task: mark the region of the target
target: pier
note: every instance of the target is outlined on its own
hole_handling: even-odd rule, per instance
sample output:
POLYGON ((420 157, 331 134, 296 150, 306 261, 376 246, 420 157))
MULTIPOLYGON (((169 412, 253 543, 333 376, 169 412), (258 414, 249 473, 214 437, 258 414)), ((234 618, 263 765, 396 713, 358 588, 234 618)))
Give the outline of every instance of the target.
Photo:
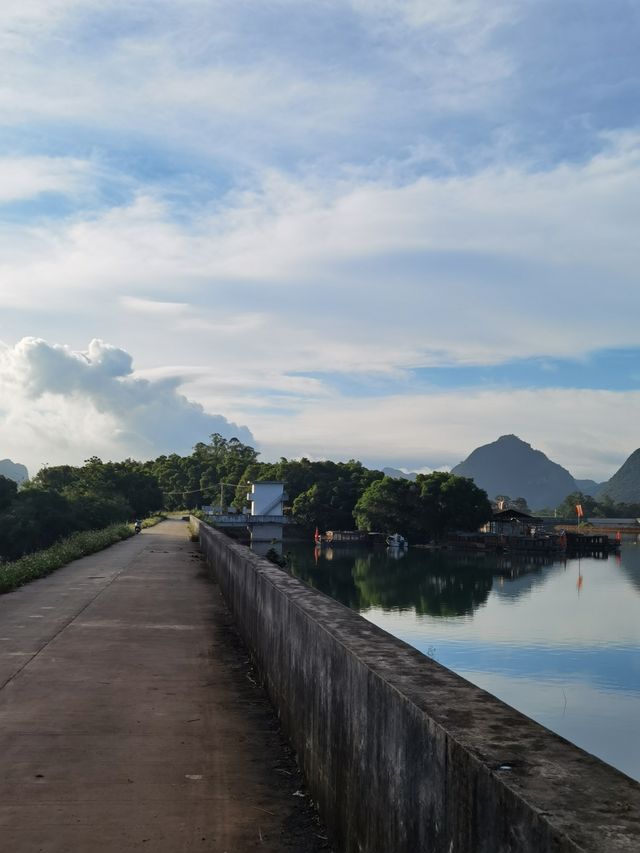
POLYGON ((146 850, 152 853, 207 851, 239 853, 255 850, 271 853, 320 853, 329 849, 306 797, 298 795, 304 785, 218 588, 205 571, 196 545, 190 542, 185 522, 168 521, 134 538, 72 564, 47 577, 0 598, 0 848, 8 853, 119 853, 146 850))

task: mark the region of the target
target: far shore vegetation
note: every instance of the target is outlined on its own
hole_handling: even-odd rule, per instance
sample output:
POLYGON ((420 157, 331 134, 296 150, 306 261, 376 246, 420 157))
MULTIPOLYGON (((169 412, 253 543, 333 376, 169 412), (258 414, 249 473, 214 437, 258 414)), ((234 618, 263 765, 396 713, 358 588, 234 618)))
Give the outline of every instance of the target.
MULTIPOLYGON (((36 552, 43 554, 73 540, 75 535, 86 534, 89 541, 110 543, 100 538, 105 531, 123 530, 136 518, 145 518, 161 512, 198 511, 204 506, 215 506, 222 510, 242 511, 245 506, 247 489, 250 482, 269 480, 283 481, 288 498, 286 511, 303 530, 363 530, 403 534, 413 543, 436 541, 455 531, 475 530, 491 517, 495 504, 470 479, 443 472, 417 476, 413 481, 390 477, 355 460, 344 462, 281 459, 271 463, 260 462, 258 451, 235 438, 227 439, 216 433, 206 442, 197 443, 190 455, 169 454, 144 462, 128 459, 121 462, 105 462, 94 456, 81 466, 44 466, 32 479, 20 485, 0 475, 0 570, 36 552)), ((579 502, 586 516, 640 517, 640 505, 616 504, 576 493, 569 495, 559 507, 546 510, 544 514, 570 518, 579 502)), ((508 504, 527 511, 526 502, 517 497, 508 504)), ((508 496, 498 496, 508 503, 508 496)))

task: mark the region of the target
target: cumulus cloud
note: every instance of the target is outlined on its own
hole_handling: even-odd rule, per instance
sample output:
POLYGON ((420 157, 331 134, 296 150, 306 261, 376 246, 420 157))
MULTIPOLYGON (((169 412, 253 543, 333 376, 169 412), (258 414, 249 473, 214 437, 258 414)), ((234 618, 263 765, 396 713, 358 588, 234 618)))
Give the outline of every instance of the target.
POLYGON ((179 377, 147 379, 134 376, 131 355, 119 348, 99 340, 92 340, 86 351, 79 352, 35 338, 25 338, 13 347, 0 347, 0 411, 2 415, 0 442, 3 452, 37 469, 45 460, 38 458, 46 454, 47 462, 78 462, 90 455, 103 455, 110 458, 121 458, 127 455, 149 458, 162 453, 187 452, 198 441, 206 440, 214 431, 253 444, 253 437, 247 428, 230 422, 223 416, 206 412, 202 406, 179 393, 179 377))

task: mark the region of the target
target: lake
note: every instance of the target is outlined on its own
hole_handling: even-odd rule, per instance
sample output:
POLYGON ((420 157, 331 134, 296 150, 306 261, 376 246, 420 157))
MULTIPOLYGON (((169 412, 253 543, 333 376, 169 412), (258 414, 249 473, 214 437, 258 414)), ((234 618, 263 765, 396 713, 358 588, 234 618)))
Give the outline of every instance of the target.
POLYGON ((640 545, 624 544, 620 554, 603 559, 589 558, 535 562, 541 558, 491 556, 413 549, 395 556, 382 549, 339 548, 316 550, 312 544, 286 544, 292 574, 357 611, 371 621, 543 725, 640 781, 640 545))

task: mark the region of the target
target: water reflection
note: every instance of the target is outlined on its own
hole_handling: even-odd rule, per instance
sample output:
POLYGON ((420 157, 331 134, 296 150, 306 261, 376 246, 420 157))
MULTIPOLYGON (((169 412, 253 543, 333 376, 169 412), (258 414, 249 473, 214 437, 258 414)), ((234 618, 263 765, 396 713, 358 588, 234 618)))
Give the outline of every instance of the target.
POLYGON ((618 565, 636 591, 640 593, 640 544, 634 545, 623 548, 623 556, 618 554, 618 565))
POLYGON ((501 596, 516 596, 524 594, 537 583, 544 582, 544 568, 553 565, 552 559, 541 556, 522 557, 493 556, 414 549, 407 552, 376 550, 363 551, 352 547, 315 549, 300 547, 289 551, 289 571, 302 580, 355 610, 364 611, 373 608, 404 611, 413 610, 416 614, 449 617, 470 615, 485 603, 496 581, 501 596))
POLYGON ((640 739, 637 735, 640 701, 640 545, 625 543, 621 554, 602 559, 585 557, 566 561, 540 556, 457 553, 411 549, 399 559, 383 550, 338 548, 316 551, 307 545, 291 548, 289 569, 294 575, 364 615, 369 619, 529 716, 630 775, 640 779, 640 739))

